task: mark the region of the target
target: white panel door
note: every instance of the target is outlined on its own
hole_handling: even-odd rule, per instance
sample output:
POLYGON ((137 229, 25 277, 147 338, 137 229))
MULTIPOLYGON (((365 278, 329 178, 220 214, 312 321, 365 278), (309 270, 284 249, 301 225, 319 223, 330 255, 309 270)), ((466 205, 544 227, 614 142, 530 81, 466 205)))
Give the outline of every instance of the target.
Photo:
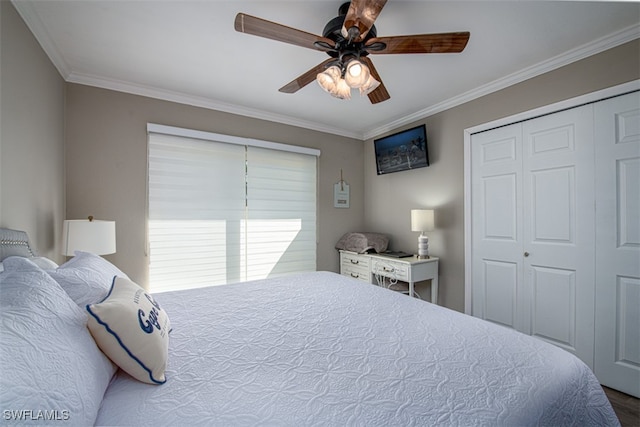
POLYGON ((576 355, 589 365, 593 367, 594 289, 594 179, 593 106, 589 105, 472 135, 471 141, 472 173, 472 274, 473 280, 472 315, 507 326, 555 344, 576 355))
POLYGON ((594 288, 595 284, 594 251, 594 176, 593 105, 588 105, 523 122, 523 199, 524 292, 530 302, 526 307, 531 311, 523 313, 523 332, 555 344, 578 356, 593 368, 594 288))
POLYGON ((472 140, 472 212, 473 280, 472 315, 518 330, 522 329, 520 313, 524 303, 521 292, 522 270, 522 157, 521 124, 516 124, 473 135, 472 140))
POLYGON ((596 167, 596 281, 595 372, 601 383, 640 398, 640 94, 636 92, 597 103, 595 107, 596 167))

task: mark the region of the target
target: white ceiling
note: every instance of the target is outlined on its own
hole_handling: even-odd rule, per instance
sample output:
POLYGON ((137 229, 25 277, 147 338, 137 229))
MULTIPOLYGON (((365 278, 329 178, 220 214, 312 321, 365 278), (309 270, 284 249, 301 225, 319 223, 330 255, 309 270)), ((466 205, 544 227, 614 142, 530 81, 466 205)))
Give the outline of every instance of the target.
POLYGON ((242 12, 320 35, 326 23, 337 14, 341 0, 256 1, 118 0, 12 0, 15 6, 65 80, 215 109, 362 139, 373 137, 402 125, 623 43, 640 37, 640 2, 516 1, 415 1, 389 0, 376 21, 378 36, 461 31, 470 31, 471 37, 465 50, 459 54, 397 55, 370 55, 391 96, 390 100, 374 105, 354 92, 350 101, 334 99, 313 82, 293 95, 280 93, 279 88, 327 58, 325 53, 236 32, 233 25, 236 13, 242 12))

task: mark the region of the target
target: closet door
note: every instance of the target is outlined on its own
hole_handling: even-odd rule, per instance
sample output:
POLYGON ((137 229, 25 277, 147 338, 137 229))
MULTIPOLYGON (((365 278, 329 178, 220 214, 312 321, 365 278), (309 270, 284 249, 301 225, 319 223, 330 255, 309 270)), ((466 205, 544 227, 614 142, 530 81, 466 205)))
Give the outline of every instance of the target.
POLYGON ((593 368, 594 288, 595 284, 594 251, 594 173, 593 106, 587 105, 523 122, 523 180, 524 206, 523 242, 524 272, 523 291, 526 295, 528 312, 523 312, 523 332, 537 337, 563 348, 579 357, 589 366, 593 368))
POLYGON ((521 314, 525 309, 526 302, 522 293, 522 193, 522 127, 520 123, 480 133, 472 136, 472 216, 473 220, 472 235, 473 254, 472 263, 473 278, 472 297, 472 315, 519 330, 523 327, 521 314))
POLYGON ((592 126, 593 106, 585 106, 472 135, 471 141, 472 207, 472 272, 473 278, 472 315, 507 326, 555 344, 576 355, 589 365, 593 367, 594 267, 594 243, 593 162, 594 150, 592 126))
POLYGON ((601 383, 640 398, 640 183, 640 94, 636 92, 600 102, 595 105, 596 170, 596 277, 595 372, 601 383))

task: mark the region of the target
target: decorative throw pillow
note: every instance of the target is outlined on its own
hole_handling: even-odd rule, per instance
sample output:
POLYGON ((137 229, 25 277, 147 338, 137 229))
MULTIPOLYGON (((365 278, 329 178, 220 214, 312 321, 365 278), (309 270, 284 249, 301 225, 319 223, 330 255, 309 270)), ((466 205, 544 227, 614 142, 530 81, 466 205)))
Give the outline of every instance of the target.
POLYGON ((76 305, 59 285, 45 272, 28 259, 21 257, 11 257, 4 261, 5 272, 0 275, 0 406, 4 411, 4 425, 35 424, 46 425, 58 420, 55 424, 84 426, 94 425, 105 392, 117 368, 99 349, 87 328, 87 313, 76 305))
POLYGON ((75 302, 83 309, 88 304, 92 304, 103 300, 109 291, 114 276, 129 278, 122 271, 102 257, 88 252, 76 251, 75 256, 55 270, 46 270, 60 285, 75 302))
POLYGON ((152 384, 161 384, 166 381, 165 372, 167 362, 170 324, 167 314, 143 288, 126 278, 115 277, 109 293, 101 303, 86 305, 89 316, 88 327, 98 345, 107 356, 123 370, 140 381, 152 384))

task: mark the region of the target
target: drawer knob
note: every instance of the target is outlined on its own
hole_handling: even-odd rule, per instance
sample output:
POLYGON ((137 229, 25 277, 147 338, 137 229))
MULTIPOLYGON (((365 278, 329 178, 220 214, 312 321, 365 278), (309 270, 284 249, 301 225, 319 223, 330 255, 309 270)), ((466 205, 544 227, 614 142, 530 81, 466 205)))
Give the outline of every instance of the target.
POLYGON ((353 259, 349 261, 353 264, 359 264, 359 261, 357 260, 353 260, 353 259))

